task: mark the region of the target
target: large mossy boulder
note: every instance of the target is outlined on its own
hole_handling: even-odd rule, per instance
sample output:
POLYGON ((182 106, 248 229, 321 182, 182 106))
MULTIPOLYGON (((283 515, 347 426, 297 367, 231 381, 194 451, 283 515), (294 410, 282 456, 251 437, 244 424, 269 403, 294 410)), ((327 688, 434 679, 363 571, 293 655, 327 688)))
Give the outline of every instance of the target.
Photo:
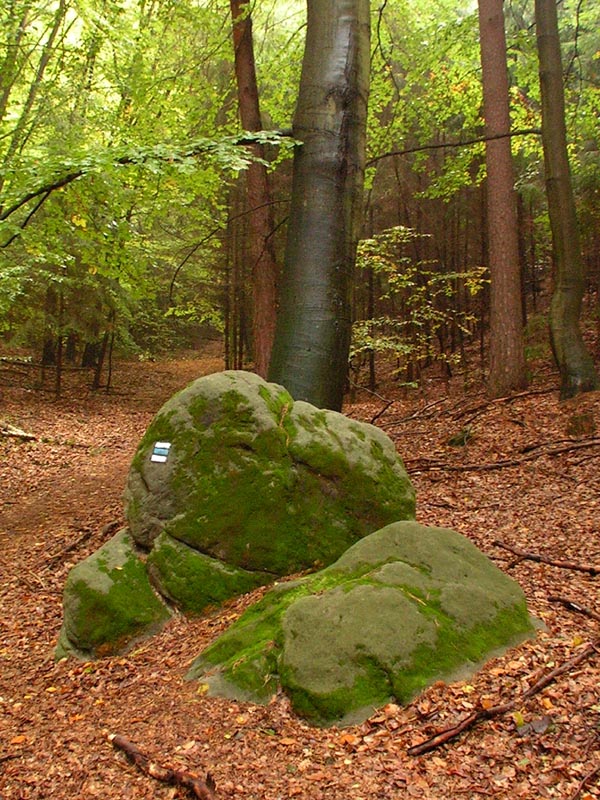
MULTIPOLYGON (((414 518, 414 491, 392 442, 379 428, 352 420, 336 412, 320 410, 304 402, 295 402, 285 389, 248 372, 228 371, 200 378, 169 400, 152 421, 133 460, 126 489, 127 515, 131 534, 142 547, 150 548, 159 535, 162 553, 170 552, 172 564, 180 560, 176 542, 207 557, 202 568, 224 564, 229 567, 271 578, 331 563, 360 538, 393 521, 414 518)), ((159 571, 165 558, 150 558, 159 571)), ((163 568, 159 584, 167 585, 168 578, 163 568)))
POLYGON ((388 526, 359 541, 331 566, 309 577, 275 586, 194 662, 187 677, 205 682, 210 692, 265 703, 280 685, 289 696, 296 712, 318 724, 355 722, 392 698, 404 704, 429 683, 474 669, 485 657, 525 636, 533 629, 521 588, 500 570, 466 538, 451 530, 424 526, 414 522, 399 522, 388 526))
POLYGON ((94 553, 71 570, 67 579, 63 596, 64 620, 56 652, 56 658, 71 655, 87 658, 111 655, 125 649, 138 639, 158 631, 170 616, 170 612, 151 587, 145 567, 130 536, 123 529, 94 553))
POLYGON ((391 440, 376 427, 293 400, 286 390, 249 372, 227 371, 198 379, 167 402, 152 421, 134 457, 127 482, 126 499, 129 534, 122 533, 69 573, 64 596, 64 621, 57 656, 73 652, 87 657, 118 652, 139 635, 151 632, 169 615, 161 597, 184 612, 196 613, 287 574, 330 564, 356 541, 392 520, 414 518, 414 491, 391 440))

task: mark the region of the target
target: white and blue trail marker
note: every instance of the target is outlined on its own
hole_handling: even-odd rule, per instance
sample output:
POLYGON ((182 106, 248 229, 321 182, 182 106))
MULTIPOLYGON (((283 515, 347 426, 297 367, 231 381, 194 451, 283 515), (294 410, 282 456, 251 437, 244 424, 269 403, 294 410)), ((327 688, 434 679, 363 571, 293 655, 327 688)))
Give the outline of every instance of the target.
POLYGON ((166 463, 168 458, 170 449, 172 444, 168 442, 155 442, 152 453, 150 459, 151 462, 166 463))

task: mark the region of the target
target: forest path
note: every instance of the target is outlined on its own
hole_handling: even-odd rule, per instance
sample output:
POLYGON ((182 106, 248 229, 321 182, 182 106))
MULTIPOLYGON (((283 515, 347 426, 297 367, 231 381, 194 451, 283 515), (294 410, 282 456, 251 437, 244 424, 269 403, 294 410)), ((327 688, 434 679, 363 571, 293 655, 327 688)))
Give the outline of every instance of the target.
MULTIPOLYGON (((394 439, 417 488, 419 521, 457 528, 471 539, 523 585, 531 609, 547 626, 535 639, 492 661, 468 682, 435 685, 404 709, 391 703, 362 725, 344 730, 311 728, 293 716, 283 696, 264 708, 206 696, 182 679, 189 663, 260 591, 198 619, 174 618, 159 635, 124 656, 87 664, 71 661, 54 664, 52 653, 62 618, 61 592, 69 568, 95 549, 123 522, 121 497, 130 460, 151 417, 171 394, 199 375, 222 368, 220 359, 184 359, 154 363, 117 364, 113 394, 93 393, 73 380, 62 399, 18 385, 1 386, 0 418, 39 437, 36 442, 0 437, 0 800, 39 798, 171 798, 182 795, 140 774, 106 743, 107 731, 124 735, 161 762, 215 775, 219 796, 266 800, 299 797, 315 800, 418 798, 600 798, 596 769, 600 766, 600 659, 595 656, 540 694, 523 703, 516 717, 509 715, 488 722, 426 757, 409 758, 406 748, 469 713, 479 702, 486 706, 516 697, 539 675, 576 654, 589 641, 598 637, 598 624, 548 601, 551 594, 563 594, 600 612, 598 577, 517 559, 493 544, 495 540, 572 561, 600 564, 600 442, 593 426, 600 430, 600 392, 560 405, 554 390, 556 375, 539 375, 531 393, 490 404, 478 389, 465 394, 460 378, 446 386, 433 379, 422 392, 403 397, 391 381, 378 390, 394 402, 377 421, 394 439), (464 447, 449 446, 448 440, 471 426, 471 436, 464 447), (588 419, 586 432, 573 433, 573 418, 588 419), (519 737, 515 728, 522 721, 539 725, 519 737)), ((361 392, 345 413, 367 421, 382 410, 383 402, 361 392)))

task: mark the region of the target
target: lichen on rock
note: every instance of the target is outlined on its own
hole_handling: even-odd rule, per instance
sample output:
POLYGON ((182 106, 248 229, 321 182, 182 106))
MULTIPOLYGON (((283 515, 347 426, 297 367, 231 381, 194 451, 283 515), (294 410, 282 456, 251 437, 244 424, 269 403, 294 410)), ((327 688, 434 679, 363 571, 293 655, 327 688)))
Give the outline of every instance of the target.
POLYGON ((401 522, 389 525, 358 542, 330 567, 301 580, 277 586, 196 659, 187 677, 205 682, 211 692, 263 702, 278 684, 287 692, 296 712, 319 724, 354 722, 391 698, 403 703, 434 680, 449 678, 458 671, 471 670, 492 652, 508 646, 533 629, 520 586, 493 565, 468 539, 451 530, 423 526, 414 522, 401 522))

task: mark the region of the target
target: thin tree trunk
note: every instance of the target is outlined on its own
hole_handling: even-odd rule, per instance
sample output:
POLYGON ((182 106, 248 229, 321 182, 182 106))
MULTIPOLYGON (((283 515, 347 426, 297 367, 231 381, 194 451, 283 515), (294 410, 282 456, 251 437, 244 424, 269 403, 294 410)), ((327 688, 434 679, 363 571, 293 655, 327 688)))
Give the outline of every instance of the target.
POLYGON ((291 210, 279 312, 269 378, 284 384, 295 398, 306 400, 320 407, 341 409, 346 378, 351 331, 351 293, 357 242, 362 213, 365 139, 369 78, 369 0, 308 0, 308 24, 299 95, 294 121, 294 136, 304 143, 295 152, 291 210))
MULTIPOLYGON (((278 270, 272 233, 274 227, 268 171, 264 163, 252 162, 246 171, 246 183, 250 218, 249 254, 252 266, 253 302, 253 340, 255 371, 266 378, 275 332, 277 297, 278 270)), ((262 129, 252 36, 252 22, 249 9, 249 0, 230 0, 233 25, 233 39, 235 51, 235 69, 238 92, 239 111, 242 127, 249 131, 258 131, 262 129)), ((264 147, 254 144, 252 151, 258 158, 264 158, 264 147)))
MULTIPOLYGON (((28 93, 19 116, 13 127, 12 132, 4 159, 4 165, 7 165, 23 144, 24 139, 26 139, 26 130, 30 115, 44 80, 45 73, 53 52, 54 44, 66 15, 67 9, 64 0, 59 0, 48 34, 47 40, 42 47, 35 77, 29 88, 28 93)), ((4 179, 0 174, 0 190, 4 184, 4 179)))
POLYGON ((486 137, 504 136, 504 138, 489 138, 486 142, 488 253, 491 280, 490 287, 490 364, 488 380, 488 392, 493 397, 499 397, 525 387, 527 383, 524 351, 517 212, 510 138, 509 94, 503 7, 503 0, 479 0, 479 18, 485 129, 486 137))
POLYGON ((14 2, 9 7, 9 18, 5 43, 5 54, 0 66, 0 121, 4 120, 10 96, 15 86, 15 79, 18 74, 19 68, 18 60, 22 41, 25 34, 30 6, 26 5, 22 10, 17 8, 14 2))
POLYGON ((548 206, 552 235, 555 266, 554 290, 550 310, 550 326, 552 347, 561 377, 560 396, 564 399, 599 387, 599 382, 592 358, 585 345, 580 328, 580 315, 585 286, 577 220, 567 150, 563 78, 557 15, 555 0, 535 0, 535 9, 542 104, 542 130, 548 206))

